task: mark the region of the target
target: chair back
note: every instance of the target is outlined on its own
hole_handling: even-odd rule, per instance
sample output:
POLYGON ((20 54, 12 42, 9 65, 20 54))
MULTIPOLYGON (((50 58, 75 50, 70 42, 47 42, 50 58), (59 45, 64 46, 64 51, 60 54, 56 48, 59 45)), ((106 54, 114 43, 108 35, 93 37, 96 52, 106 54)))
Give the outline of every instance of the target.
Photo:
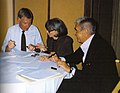
MULTIPOLYGON (((113 90, 112 93, 120 93, 120 80, 119 80, 117 84, 113 90)), ((120 61, 118 58, 117 60, 115 60, 117 69, 118 75, 120 79, 120 61)))

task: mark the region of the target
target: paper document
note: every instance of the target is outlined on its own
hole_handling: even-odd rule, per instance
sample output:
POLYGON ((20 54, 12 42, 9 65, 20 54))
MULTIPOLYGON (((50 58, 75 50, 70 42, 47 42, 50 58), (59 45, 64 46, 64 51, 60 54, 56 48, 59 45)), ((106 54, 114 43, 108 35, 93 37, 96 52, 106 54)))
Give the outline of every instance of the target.
POLYGON ((23 64, 25 63, 21 64, 19 64, 20 68, 23 69, 39 69, 40 67, 40 62, 39 62, 36 60, 35 60, 31 62, 26 64, 27 63, 23 64))
POLYGON ((62 74, 58 72, 50 69, 43 69, 45 70, 41 69, 43 70, 36 70, 32 71, 34 70, 29 70, 23 71, 18 73, 17 76, 18 78, 18 76, 22 78, 19 78, 19 80, 23 80, 21 79, 23 78, 33 81, 38 81, 42 79, 45 79, 53 77, 57 75, 61 75, 62 74))

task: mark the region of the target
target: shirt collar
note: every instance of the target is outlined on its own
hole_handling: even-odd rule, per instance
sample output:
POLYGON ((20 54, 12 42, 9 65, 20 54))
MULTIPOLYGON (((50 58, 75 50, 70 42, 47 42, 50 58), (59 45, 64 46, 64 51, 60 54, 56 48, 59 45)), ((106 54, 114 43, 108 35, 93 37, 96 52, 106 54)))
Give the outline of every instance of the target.
POLYGON ((80 46, 84 53, 86 53, 87 52, 91 42, 93 37, 94 37, 95 34, 94 34, 90 37, 80 46))

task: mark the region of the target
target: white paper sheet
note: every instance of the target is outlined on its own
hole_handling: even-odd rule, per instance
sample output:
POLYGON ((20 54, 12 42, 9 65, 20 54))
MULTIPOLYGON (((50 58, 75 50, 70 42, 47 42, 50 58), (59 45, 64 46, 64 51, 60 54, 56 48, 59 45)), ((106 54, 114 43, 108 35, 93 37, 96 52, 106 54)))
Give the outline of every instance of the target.
POLYGON ((43 69, 45 70, 41 69, 40 70, 36 70, 32 71, 34 70, 29 70, 23 71, 17 74, 20 76, 24 78, 24 77, 29 79, 39 81, 37 80, 44 79, 56 76, 56 75, 60 75, 62 74, 58 72, 50 69, 43 69))

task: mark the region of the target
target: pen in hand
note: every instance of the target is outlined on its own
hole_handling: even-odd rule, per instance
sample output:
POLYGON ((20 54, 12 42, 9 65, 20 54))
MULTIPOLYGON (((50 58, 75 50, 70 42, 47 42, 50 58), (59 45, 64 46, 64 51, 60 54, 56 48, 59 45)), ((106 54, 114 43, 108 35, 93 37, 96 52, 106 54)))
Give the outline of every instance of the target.
POLYGON ((48 58, 50 58, 56 54, 56 53, 51 54, 53 55, 48 56, 48 58))
POLYGON ((11 41, 14 45, 15 46, 16 46, 15 41, 14 41, 10 39, 10 43, 11 41))

